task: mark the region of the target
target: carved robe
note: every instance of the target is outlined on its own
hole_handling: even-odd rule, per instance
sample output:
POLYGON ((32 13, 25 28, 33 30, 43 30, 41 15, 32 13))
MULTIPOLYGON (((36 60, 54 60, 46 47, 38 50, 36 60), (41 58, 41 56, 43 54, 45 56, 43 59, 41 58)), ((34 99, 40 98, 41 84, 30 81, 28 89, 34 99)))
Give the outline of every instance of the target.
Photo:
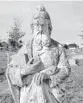
MULTIPOLYGON (((39 55, 43 65, 45 69, 42 69, 43 68, 42 65, 40 67, 41 71, 38 72, 43 73, 45 73, 50 76, 50 78, 51 82, 49 84, 45 83, 44 82, 41 86, 37 86, 34 82, 34 76, 38 73, 30 74, 32 75, 27 75, 23 77, 21 75, 21 71, 26 65, 31 58, 35 56, 36 53, 34 53, 35 51, 33 44, 33 40, 31 40, 23 47, 22 48, 13 58, 12 56, 12 60, 8 66, 7 72, 6 72, 8 83, 11 89, 13 97, 16 103, 58 103, 62 101, 63 100, 59 100, 60 98, 59 93, 57 94, 56 90, 57 84, 59 84, 63 82, 69 75, 71 70, 67 59, 66 56, 65 52, 61 44, 57 42, 52 39, 51 40, 51 45, 46 49, 37 54, 39 55)), ((61 92, 58 87, 57 90, 59 90, 61 92)))

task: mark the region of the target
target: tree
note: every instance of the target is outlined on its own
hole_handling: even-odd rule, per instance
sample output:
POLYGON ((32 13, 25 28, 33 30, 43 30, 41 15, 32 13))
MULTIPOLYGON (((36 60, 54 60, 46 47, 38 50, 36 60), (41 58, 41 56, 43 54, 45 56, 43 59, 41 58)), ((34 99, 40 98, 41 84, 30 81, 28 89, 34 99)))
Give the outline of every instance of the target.
POLYGON ((21 31, 21 25, 20 21, 16 18, 14 18, 14 23, 12 27, 11 25, 11 29, 8 33, 9 37, 8 41, 9 45, 16 49, 19 48, 19 39, 23 37, 26 33, 21 31))
POLYGON ((24 33, 26 32, 22 32, 21 29, 21 24, 18 19, 14 18, 14 25, 11 27, 11 31, 9 33, 9 37, 14 40, 17 41, 26 34, 24 33))

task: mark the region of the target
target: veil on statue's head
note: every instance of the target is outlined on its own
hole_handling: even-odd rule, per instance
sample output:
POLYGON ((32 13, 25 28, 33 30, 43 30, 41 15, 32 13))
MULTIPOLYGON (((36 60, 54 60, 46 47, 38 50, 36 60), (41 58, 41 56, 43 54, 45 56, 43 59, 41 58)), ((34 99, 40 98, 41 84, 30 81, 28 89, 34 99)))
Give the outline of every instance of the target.
POLYGON ((43 21, 48 20, 48 29, 50 34, 51 34, 52 28, 51 20, 49 15, 44 6, 42 5, 40 5, 36 7, 36 11, 33 15, 31 23, 31 28, 33 31, 33 25, 39 22, 45 22, 43 21))

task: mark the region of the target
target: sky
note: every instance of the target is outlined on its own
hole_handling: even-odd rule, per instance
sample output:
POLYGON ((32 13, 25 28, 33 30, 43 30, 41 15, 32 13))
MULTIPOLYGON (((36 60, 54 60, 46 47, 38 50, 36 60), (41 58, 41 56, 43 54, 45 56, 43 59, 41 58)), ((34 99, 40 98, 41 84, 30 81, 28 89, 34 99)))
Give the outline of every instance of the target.
MULTIPOLYGON (((3 1, 4 2, 0 2, 0 39, 6 39, 8 37, 8 33, 11 29, 11 27, 13 24, 13 19, 14 17, 18 19, 21 23, 22 27, 22 31, 26 32, 27 37, 29 38, 28 34, 29 35, 31 31, 30 26, 30 24, 32 16, 36 9, 36 6, 43 4, 45 7, 50 16, 52 24, 53 29, 51 34, 52 38, 60 42, 61 43, 74 43, 81 44, 83 41, 83 40, 77 35, 82 34, 83 24, 83 1, 24 1, 26 2, 20 1, 3 1)), ((26 36, 25 39, 26 40, 27 40, 26 36)))

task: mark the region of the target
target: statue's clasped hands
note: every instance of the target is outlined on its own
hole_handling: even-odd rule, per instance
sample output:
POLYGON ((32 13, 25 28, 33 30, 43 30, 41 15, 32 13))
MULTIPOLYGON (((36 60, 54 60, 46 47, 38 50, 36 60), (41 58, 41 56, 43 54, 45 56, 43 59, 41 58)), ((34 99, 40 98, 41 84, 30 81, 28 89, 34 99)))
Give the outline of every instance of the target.
POLYGON ((45 73, 36 73, 36 75, 34 77, 34 81, 36 84, 38 86, 44 83, 50 84, 49 83, 50 77, 45 73))
POLYGON ((37 85, 41 85, 43 83, 49 83, 50 77, 44 72, 41 71, 45 69, 39 57, 35 57, 35 58, 30 59, 26 66, 21 70, 21 75, 23 76, 27 75, 34 74, 34 78, 33 76, 34 81, 37 85))
POLYGON ((39 66, 41 63, 41 61, 39 60, 35 61, 37 60, 34 61, 34 58, 31 58, 27 64, 21 69, 21 75, 23 76, 35 73, 37 71, 39 70, 37 70, 39 66))

